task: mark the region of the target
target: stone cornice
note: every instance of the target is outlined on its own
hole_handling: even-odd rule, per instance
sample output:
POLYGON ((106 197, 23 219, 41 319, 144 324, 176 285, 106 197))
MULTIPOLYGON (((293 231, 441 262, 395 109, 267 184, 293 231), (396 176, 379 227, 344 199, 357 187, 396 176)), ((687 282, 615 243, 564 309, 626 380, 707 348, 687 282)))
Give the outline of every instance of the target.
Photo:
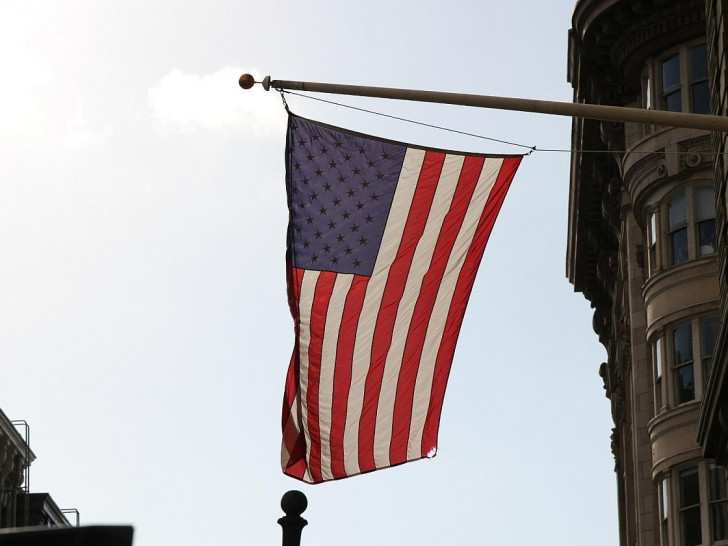
POLYGON ((645 139, 633 147, 625 154, 622 165, 624 176, 624 186, 629 195, 638 224, 644 228, 644 216, 646 204, 658 190, 665 191, 669 189, 671 183, 692 178, 699 179, 699 171, 705 171, 706 179, 712 178, 711 173, 713 155, 710 133, 678 129, 670 129, 645 139))
POLYGON ((639 90, 640 74, 647 59, 679 44, 705 35, 705 5, 703 0, 692 0, 691 2, 669 3, 663 8, 648 17, 639 20, 619 36, 612 46, 612 62, 621 69, 626 84, 632 89, 639 90))
POLYGON ((12 446, 13 449, 23 462, 25 465, 30 464, 37 458, 15 427, 2 410, 0 410, 0 440, 5 440, 6 445, 12 446))
POLYGON ((705 35, 705 5, 703 0, 684 0, 678 3, 667 0, 582 0, 577 3, 573 17, 573 29, 570 35, 570 81, 579 91, 579 98, 588 102, 611 103, 629 102, 640 89, 639 77, 646 59, 678 44, 705 35), (598 93, 599 97, 589 95, 598 93))

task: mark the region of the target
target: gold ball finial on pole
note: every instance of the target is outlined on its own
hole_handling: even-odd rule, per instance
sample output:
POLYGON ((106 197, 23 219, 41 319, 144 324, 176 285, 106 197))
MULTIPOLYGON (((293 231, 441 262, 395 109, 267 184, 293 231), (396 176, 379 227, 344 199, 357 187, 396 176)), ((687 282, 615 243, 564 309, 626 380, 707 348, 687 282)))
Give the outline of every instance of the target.
POLYGON ((239 83, 240 87, 244 89, 248 89, 252 88, 255 83, 254 77, 250 74, 242 74, 239 79, 239 83))

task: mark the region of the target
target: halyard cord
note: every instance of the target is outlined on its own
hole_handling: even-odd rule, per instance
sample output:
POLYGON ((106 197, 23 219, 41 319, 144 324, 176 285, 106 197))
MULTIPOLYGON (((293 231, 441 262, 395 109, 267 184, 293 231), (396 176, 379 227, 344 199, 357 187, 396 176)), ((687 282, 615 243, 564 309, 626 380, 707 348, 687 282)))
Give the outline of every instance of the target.
MULTIPOLYGON (((550 152, 573 153, 598 154, 646 154, 677 155, 691 153, 687 151, 640 151, 634 150, 630 151, 598 150, 581 150, 537 148, 537 146, 530 146, 489 137, 409 119, 350 105, 316 97, 278 88, 286 112, 290 113, 284 94, 288 94, 337 106, 393 119, 427 127, 472 137, 499 143, 528 149, 529 151, 523 155, 528 156, 535 152, 550 152)), ((728 152, 712 152, 707 155, 727 155, 728 152)))

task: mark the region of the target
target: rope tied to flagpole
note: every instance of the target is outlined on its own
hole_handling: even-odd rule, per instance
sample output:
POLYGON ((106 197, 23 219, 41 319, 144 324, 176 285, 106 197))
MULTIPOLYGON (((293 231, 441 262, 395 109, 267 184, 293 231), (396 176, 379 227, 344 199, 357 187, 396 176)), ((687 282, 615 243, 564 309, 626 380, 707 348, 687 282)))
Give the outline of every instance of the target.
MULTIPOLYGON (((525 158, 536 152, 602 154, 629 154, 685 155, 692 152, 686 150, 671 151, 667 150, 656 151, 649 150, 593 150, 546 148, 540 148, 536 145, 532 146, 526 145, 446 127, 392 115, 355 106, 308 95, 276 88, 282 94, 288 94, 337 106, 397 120, 449 132, 499 143, 528 149, 529 151, 523 154, 525 158)), ((728 155, 728 152, 713 152, 705 154, 712 157, 716 155, 728 155)))
POLYGON ((288 114, 291 114, 288 104, 285 98, 284 91, 281 89, 276 89, 279 91, 283 106, 285 110, 288 114))
POLYGON ((454 133, 508 145, 532 150, 524 155, 530 155, 536 148, 536 146, 531 146, 485 136, 477 134, 427 123, 371 110, 321 98, 281 89, 276 89, 283 94, 288 94, 337 106, 396 120, 454 133))

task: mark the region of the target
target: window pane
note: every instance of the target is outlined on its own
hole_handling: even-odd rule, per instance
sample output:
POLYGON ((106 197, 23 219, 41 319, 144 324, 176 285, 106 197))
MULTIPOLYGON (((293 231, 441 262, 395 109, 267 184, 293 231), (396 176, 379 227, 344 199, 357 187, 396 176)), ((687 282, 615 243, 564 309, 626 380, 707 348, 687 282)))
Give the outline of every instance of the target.
POLYGON ((710 499, 711 501, 728 499, 728 495, 726 489, 726 476, 724 467, 711 465, 709 478, 710 484, 710 499))
POLYGON ((695 396, 694 377, 693 364, 688 364, 676 369, 675 378, 676 376, 677 402, 678 404, 694 400, 695 396))
POLYGON ((700 503, 698 472, 697 467, 680 473, 680 508, 701 504, 700 503))
POLYGON ((704 319, 702 325, 702 353, 703 357, 707 357, 713 354, 715 344, 717 336, 718 326, 718 319, 715 318, 704 319))
POLYGON ((675 112, 682 112, 682 99, 681 92, 677 91, 665 97, 665 110, 675 112))
POLYGON ((668 518, 669 510, 669 499, 667 487, 667 479, 663 478, 660 483, 660 487, 662 502, 662 506, 663 510, 662 515, 662 519, 665 520, 668 518))
POLYGON ((677 54, 662 63, 662 71, 663 93, 665 93, 680 86, 680 66, 679 57, 677 54))
POLYGON ((683 546, 695 546, 700 545, 702 541, 701 534, 700 507, 699 506, 681 512, 683 539, 683 546))
POLYGON ((709 186, 696 187, 695 193, 696 201, 696 208, 697 220, 703 220, 715 218, 715 194, 713 188, 709 186))
POLYGON ((673 330, 674 348, 674 363, 676 366, 683 363, 688 362, 693 360, 691 324, 685 324, 678 327, 673 330))
POLYGON ((728 503, 724 502, 711 504, 711 524, 713 539, 714 542, 728 538, 728 503))
POLYGON ((703 79, 708 78, 707 48, 705 43, 697 46, 690 48, 690 66, 691 82, 703 79))
MULTIPOLYGON (((708 84, 707 80, 691 85, 692 100, 691 109, 692 113, 704 114, 708 114, 710 110, 710 97, 708 84)), ((674 110, 668 108, 669 112, 674 110)))
POLYGON ((672 253, 671 257, 673 266, 688 260, 687 228, 683 228, 672 233, 670 237, 671 241, 671 247, 672 253))
POLYGON ((652 95, 651 85, 651 81, 648 73, 645 79, 645 94, 644 107, 648 109, 652 108, 652 100, 651 93, 652 95))
POLYGON ((699 249, 701 256, 716 253, 716 238, 715 219, 700 222, 698 225, 699 249))
POLYGON ((687 223, 685 193, 681 192, 673 197, 670 202, 668 210, 669 226, 669 230, 672 231, 686 224, 687 223))
POLYGON ((654 354, 656 369, 657 379, 661 378, 662 374, 662 355, 661 342, 661 338, 657 338, 655 342, 654 349, 654 354))
POLYGON ((712 536, 713 541, 728 539, 728 503, 724 501, 728 500, 728 492, 726 486, 726 475, 724 467, 711 465, 709 477, 709 486, 710 492, 709 497, 711 502, 710 507, 710 516, 712 536))
POLYGON ((656 218, 656 211, 651 211, 649 217, 650 234, 649 232, 650 239, 650 245, 655 245, 657 237, 656 218))

